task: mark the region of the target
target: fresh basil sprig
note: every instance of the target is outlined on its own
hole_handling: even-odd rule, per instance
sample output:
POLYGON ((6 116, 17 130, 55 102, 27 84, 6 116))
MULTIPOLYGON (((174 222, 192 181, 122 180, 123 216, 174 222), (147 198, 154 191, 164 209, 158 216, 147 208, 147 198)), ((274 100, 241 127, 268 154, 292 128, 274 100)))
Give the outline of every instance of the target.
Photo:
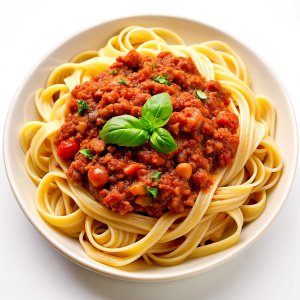
POLYGON ((143 129, 140 120, 130 115, 121 115, 123 116, 114 117, 107 121, 100 133, 100 136, 103 141, 109 144, 116 144, 120 146, 134 147, 142 144, 148 140, 150 136, 148 132, 143 129))
POLYGON ((130 115, 125 115, 114 117, 107 121, 100 133, 100 136, 103 141, 109 144, 115 144, 121 146, 132 147, 139 146, 146 142, 150 137, 150 143, 153 149, 159 152, 164 153, 172 152, 177 149, 176 143, 169 132, 161 127, 167 123, 172 113, 173 109, 170 95, 167 93, 162 93, 149 98, 142 109, 142 118, 138 119, 130 115))

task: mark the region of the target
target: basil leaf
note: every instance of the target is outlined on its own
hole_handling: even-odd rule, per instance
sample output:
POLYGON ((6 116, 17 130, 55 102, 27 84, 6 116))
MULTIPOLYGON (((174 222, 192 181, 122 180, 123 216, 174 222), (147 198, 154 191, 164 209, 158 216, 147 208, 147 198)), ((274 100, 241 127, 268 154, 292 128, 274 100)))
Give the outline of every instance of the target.
POLYGON ((167 123, 168 122, 155 117, 148 111, 145 116, 144 119, 147 120, 150 126, 150 129, 152 129, 152 131, 156 128, 157 128, 161 127, 167 123))
POLYGON ((156 171, 155 172, 151 177, 153 180, 159 180, 162 173, 163 172, 156 171))
POLYGON ((117 73, 115 69, 114 68, 111 72, 111 75, 116 75, 116 73, 117 73))
POLYGON ((78 107, 78 113, 81 117, 82 115, 83 117, 85 110, 89 109, 89 105, 83 100, 79 100, 77 101, 78 107))
POLYGON ((206 93, 200 90, 196 90, 196 98, 201 99, 199 100, 203 101, 207 99, 207 97, 206 93))
POLYGON ((142 109, 142 117, 146 119, 147 112, 148 112, 153 116, 166 122, 167 123, 173 111, 172 103, 170 95, 167 93, 162 93, 151 97, 147 100, 142 109))
POLYGON ((143 130, 147 131, 148 132, 152 131, 151 130, 151 125, 149 121, 143 118, 140 118, 139 120, 141 124, 143 130))
POLYGON ((153 149, 159 152, 164 153, 168 153, 173 151, 177 149, 177 145, 175 141, 171 135, 168 131, 162 128, 159 128, 155 130, 150 138, 150 143, 153 149))
POLYGON ((171 98, 168 93, 162 93, 157 95, 150 97, 146 102, 142 109, 142 118, 138 119, 130 115, 126 115, 114 117, 107 122, 101 131, 99 135, 107 144, 115 144, 121 146, 133 147, 141 145, 149 139, 152 146, 157 152, 166 153, 176 150, 177 146, 172 136, 164 128, 159 128, 167 123, 171 115, 173 110, 171 98))
POLYGON ((153 64, 152 67, 155 68, 157 67, 157 64, 153 64))
POLYGON ((91 154, 89 149, 83 149, 79 151, 81 153, 86 157, 89 159, 93 159, 93 155, 91 154))
POLYGON ((128 85, 128 83, 123 79, 119 79, 118 82, 119 83, 124 85, 128 85))
POLYGON ((151 197, 156 198, 158 194, 158 188, 152 188, 148 189, 144 184, 144 187, 146 191, 148 197, 151 197))
POLYGON ((150 136, 148 132, 142 129, 142 125, 140 121, 136 118, 130 115, 121 115, 123 116, 114 117, 107 121, 105 125, 99 134, 103 141, 109 144, 115 144, 121 146, 133 147, 141 145, 148 140, 150 136))
POLYGON ((159 83, 168 85, 169 87, 171 84, 171 82, 167 80, 167 78, 163 76, 158 75, 153 78, 154 81, 159 83))

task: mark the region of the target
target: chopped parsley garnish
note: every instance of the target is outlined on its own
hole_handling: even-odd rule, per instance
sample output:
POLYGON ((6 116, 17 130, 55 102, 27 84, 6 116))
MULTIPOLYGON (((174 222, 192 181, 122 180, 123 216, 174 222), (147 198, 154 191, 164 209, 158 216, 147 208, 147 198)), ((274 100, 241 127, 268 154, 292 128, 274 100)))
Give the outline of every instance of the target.
POLYGON ((79 151, 81 153, 86 157, 89 159, 93 159, 93 155, 91 154, 89 149, 83 149, 79 151))
POLYGON ((78 107, 78 113, 81 117, 82 115, 83 117, 85 110, 89 109, 89 105, 83 100, 79 100, 77 101, 78 107))
POLYGON ((154 81, 159 83, 168 85, 169 87, 171 84, 171 82, 167 80, 167 78, 163 76, 158 75, 153 78, 154 81))
POLYGON ((151 197, 156 198, 158 194, 158 188, 152 188, 148 189, 145 185, 144 187, 145 189, 148 197, 151 197))
POLYGON ((111 72, 111 75, 115 75, 117 72, 114 68, 111 72))
POLYGON ((124 85, 128 85, 128 83, 123 79, 119 79, 118 82, 119 83, 124 85))
POLYGON ((200 90, 196 90, 196 98, 201 99, 199 100, 203 101, 207 99, 207 95, 202 91, 200 90))
POLYGON ((163 172, 156 171, 155 172, 152 176, 151 178, 154 180, 159 180, 162 173, 163 172))
POLYGON ((152 67, 155 68, 157 67, 157 64, 153 64, 152 67))

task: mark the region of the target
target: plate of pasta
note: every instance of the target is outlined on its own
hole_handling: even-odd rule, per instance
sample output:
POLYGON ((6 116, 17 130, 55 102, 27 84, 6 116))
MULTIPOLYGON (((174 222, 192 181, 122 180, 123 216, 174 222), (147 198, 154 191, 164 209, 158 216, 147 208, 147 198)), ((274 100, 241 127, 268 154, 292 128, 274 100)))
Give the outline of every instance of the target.
POLYGON ((272 223, 286 200, 294 178, 297 159, 297 133, 294 113, 288 96, 279 79, 268 64, 248 47, 220 30, 198 22, 175 17, 143 16, 119 19, 100 24, 81 32, 62 42, 47 54, 31 71, 16 94, 7 117, 4 135, 4 155, 7 174, 13 191, 22 210, 33 225, 50 244, 73 261, 98 273, 121 279, 141 281, 158 281, 182 278, 203 272, 229 260, 250 246, 272 223))

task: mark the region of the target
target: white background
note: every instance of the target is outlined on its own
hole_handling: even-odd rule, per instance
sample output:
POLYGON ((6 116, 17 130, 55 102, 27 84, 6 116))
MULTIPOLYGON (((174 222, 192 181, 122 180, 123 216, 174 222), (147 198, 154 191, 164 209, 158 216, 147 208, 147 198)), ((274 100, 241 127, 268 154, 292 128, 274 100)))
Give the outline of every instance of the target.
MULTIPOLYGON (((70 261, 55 250, 43 239, 24 216, 15 199, 6 178, 2 156, 3 141, 1 137, 0 177, 1 181, 0 208, 0 299, 177 299, 300 299, 300 210, 299 197, 300 171, 298 166, 295 182, 287 202, 276 220, 262 237, 251 247, 229 262, 203 274, 172 282, 150 283, 135 283, 108 278, 85 269, 70 261)), ((23 1, 1 0, 0 5, 0 132, 3 132, 5 118, 11 101, 17 89, 26 75, 32 67, 44 54, 61 40, 86 27, 111 19, 130 15, 149 14, 175 15, 202 21, 223 30, 249 45, 269 62, 279 75, 291 98, 299 123, 300 109, 300 0, 273 1, 269 0, 242 0, 170 1, 164 0, 136 1, 125 0, 119 1, 69 1, 57 0, 39 1, 29 0, 23 1)))

